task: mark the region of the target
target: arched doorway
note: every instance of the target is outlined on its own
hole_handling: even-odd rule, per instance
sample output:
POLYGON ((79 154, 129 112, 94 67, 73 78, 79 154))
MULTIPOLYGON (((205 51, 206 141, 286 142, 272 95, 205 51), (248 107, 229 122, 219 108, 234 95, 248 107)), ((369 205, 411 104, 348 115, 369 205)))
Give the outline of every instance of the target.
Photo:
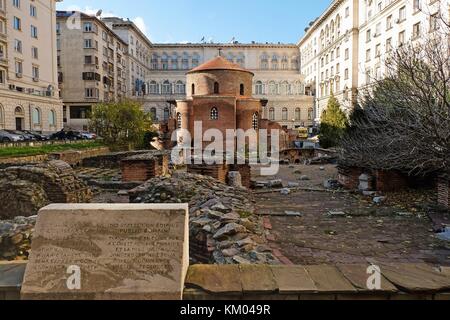
POLYGON ((24 129, 24 120, 25 116, 23 108, 21 106, 17 106, 15 109, 15 116, 16 130, 21 131, 24 129))

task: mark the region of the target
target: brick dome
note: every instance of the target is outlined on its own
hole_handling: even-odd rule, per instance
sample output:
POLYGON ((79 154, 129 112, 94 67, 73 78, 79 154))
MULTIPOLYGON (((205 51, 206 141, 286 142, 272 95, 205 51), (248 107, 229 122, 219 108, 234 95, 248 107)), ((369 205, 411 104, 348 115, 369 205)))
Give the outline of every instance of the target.
POLYGON ((215 70, 225 70, 238 71, 250 73, 250 74, 254 75, 253 72, 243 68, 239 65, 231 62, 221 56, 217 57, 204 63, 188 72, 189 73, 187 74, 192 73, 215 70))

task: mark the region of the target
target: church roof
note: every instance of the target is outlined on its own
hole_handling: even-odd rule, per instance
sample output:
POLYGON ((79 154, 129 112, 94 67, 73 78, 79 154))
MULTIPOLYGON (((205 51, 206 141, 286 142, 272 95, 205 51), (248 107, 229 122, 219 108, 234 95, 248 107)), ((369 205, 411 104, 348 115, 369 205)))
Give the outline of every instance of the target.
POLYGON ((236 71, 247 72, 253 74, 252 72, 248 70, 243 68, 238 64, 233 63, 229 61, 221 56, 219 56, 215 58, 206 62, 195 68, 189 71, 188 73, 192 73, 211 70, 231 70, 236 71))

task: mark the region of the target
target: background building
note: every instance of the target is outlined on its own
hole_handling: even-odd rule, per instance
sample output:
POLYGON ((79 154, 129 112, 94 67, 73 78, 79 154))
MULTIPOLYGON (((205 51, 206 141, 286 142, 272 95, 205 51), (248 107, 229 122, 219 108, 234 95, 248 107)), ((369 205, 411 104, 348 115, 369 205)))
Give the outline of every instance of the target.
POLYGON ((57 33, 58 66, 61 94, 64 104, 64 125, 69 128, 79 130, 88 130, 88 115, 93 105, 102 102, 110 102, 128 96, 128 79, 127 68, 128 60, 127 56, 128 48, 127 44, 103 22, 96 17, 77 12, 67 11, 58 11, 56 27, 57 33))
POLYGON ((359 92, 368 86, 376 79, 382 79, 385 69, 384 61, 386 54, 400 45, 426 37, 438 29, 439 16, 448 21, 450 6, 450 0, 360 0, 334 0, 320 17, 313 21, 307 29, 299 44, 301 56, 301 72, 305 77, 306 91, 315 94, 316 120, 320 121, 320 116, 325 109, 332 91, 340 102, 344 110, 349 111, 357 101, 359 92))
POLYGON ((143 97, 146 93, 145 79, 150 76, 150 67, 151 43, 148 39, 133 22, 119 18, 110 17, 112 18, 102 18, 102 21, 118 36, 128 45, 127 64, 127 95, 135 98, 143 97))
POLYGON ((161 120, 167 119, 171 112, 170 106, 166 101, 184 99, 186 95, 186 73, 191 69, 203 63, 216 57, 218 53, 229 61, 237 64, 255 74, 252 84, 252 94, 259 99, 268 99, 268 104, 263 111, 263 117, 275 121, 288 128, 312 125, 314 117, 313 98, 305 94, 304 77, 300 74, 299 55, 298 47, 294 45, 274 44, 241 44, 236 42, 231 44, 153 44, 151 55, 151 69, 150 76, 146 79, 147 93, 145 100, 145 109, 153 114, 156 119, 161 120))
POLYGON ((0 0, 0 129, 23 130, 30 130, 44 132, 51 132, 61 129, 63 122, 63 113, 62 104, 58 95, 58 85, 56 49, 56 34, 55 30, 56 18, 55 0, 43 0, 39 1, 25 0, 0 0))
POLYGON ((332 92, 339 100, 345 110, 349 110, 355 101, 358 84, 358 41, 359 37, 358 26, 358 10, 359 0, 335 0, 321 16, 315 20, 307 30, 305 36, 300 40, 299 44, 301 55, 301 72, 305 77, 307 91, 315 95, 316 121, 320 121, 320 117, 326 106, 332 92))

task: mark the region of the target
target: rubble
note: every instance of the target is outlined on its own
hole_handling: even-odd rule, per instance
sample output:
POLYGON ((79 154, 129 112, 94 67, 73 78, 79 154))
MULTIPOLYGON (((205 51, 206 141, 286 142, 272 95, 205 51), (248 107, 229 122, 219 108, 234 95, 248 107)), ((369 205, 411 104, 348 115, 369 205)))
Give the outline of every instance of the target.
POLYGON ((33 216, 29 217, 17 217, 11 220, 0 221, 0 260, 26 260, 29 256, 31 245, 31 240, 37 216, 33 216))
POLYGON ((177 173, 170 177, 157 177, 130 191, 130 202, 135 203, 189 203, 190 213, 190 233, 191 261, 195 263, 238 264, 244 263, 261 264, 279 264, 279 262, 264 245, 266 241, 261 220, 255 213, 255 205, 252 196, 247 190, 226 185, 211 177, 186 173, 177 173))

